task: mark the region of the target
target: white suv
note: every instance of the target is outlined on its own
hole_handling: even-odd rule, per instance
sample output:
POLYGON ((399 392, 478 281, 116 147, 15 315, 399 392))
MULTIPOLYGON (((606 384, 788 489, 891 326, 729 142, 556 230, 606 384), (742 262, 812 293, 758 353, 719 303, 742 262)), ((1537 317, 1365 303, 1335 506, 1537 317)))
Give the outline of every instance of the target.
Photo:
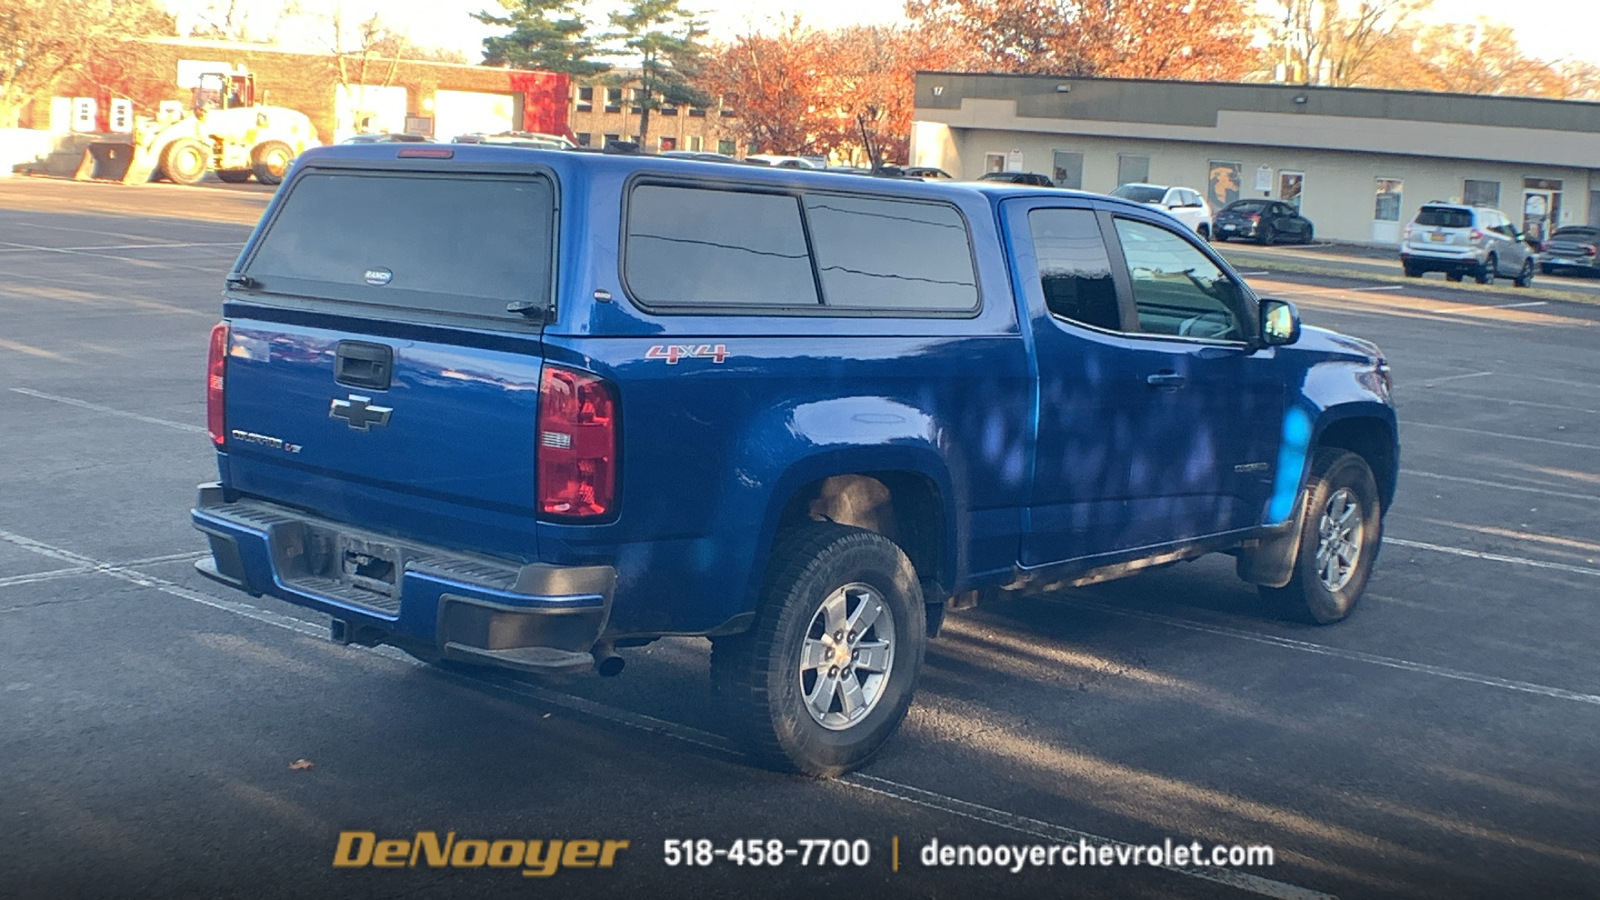
POLYGON ((1120 186, 1111 192, 1111 196, 1162 208, 1205 240, 1210 240, 1211 235, 1212 211, 1201 193, 1195 189, 1178 186, 1167 186, 1138 183, 1128 183, 1120 186))
POLYGON ((1465 275, 1472 275, 1479 284, 1492 284, 1498 276, 1509 276, 1517 287, 1527 287, 1532 283, 1536 266, 1534 250, 1513 223, 1498 210, 1451 203, 1432 202, 1423 205, 1405 231, 1400 256, 1406 277, 1419 277, 1429 271, 1442 271, 1449 281, 1461 281, 1465 275))

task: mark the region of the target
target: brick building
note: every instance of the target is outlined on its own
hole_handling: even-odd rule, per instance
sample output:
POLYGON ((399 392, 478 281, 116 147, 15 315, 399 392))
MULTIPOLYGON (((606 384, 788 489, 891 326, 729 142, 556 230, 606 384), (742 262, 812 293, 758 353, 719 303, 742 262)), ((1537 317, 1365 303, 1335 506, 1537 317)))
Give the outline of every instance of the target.
MULTIPOLYGON (((569 126, 580 146, 603 147, 609 141, 636 141, 638 137, 644 91, 635 80, 616 85, 617 72, 572 83, 570 96, 569 126)), ((747 148, 737 147, 733 111, 720 102, 707 107, 681 107, 664 105, 651 111, 645 150, 649 152, 672 150, 715 152, 742 157, 747 148)))
MULTIPOLYGON (((519 130, 559 133, 567 131, 568 79, 563 75, 461 64, 336 55, 214 40, 158 37, 126 42, 119 54, 89 64, 73 83, 64 84, 57 92, 70 96, 96 96, 103 111, 112 95, 133 97, 139 114, 154 115, 161 100, 179 101, 188 106, 193 79, 202 71, 247 71, 255 76, 257 101, 298 110, 310 118, 323 143, 333 143, 356 133, 382 131, 427 133, 445 141, 462 133, 519 130)), ((59 123, 48 122, 50 105, 35 103, 28 126, 64 130, 59 123)))

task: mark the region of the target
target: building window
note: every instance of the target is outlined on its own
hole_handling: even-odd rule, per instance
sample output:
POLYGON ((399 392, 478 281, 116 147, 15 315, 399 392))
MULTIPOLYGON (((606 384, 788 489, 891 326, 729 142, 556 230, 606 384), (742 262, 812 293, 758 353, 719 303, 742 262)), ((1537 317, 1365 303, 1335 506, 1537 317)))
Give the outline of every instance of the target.
POLYGON ((621 138, 620 134, 614 133, 605 133, 603 136, 603 141, 602 148, 608 147, 612 144, 620 141, 621 138))
POLYGON ((1082 189, 1083 153, 1057 150, 1053 154, 1053 163, 1052 180, 1056 187, 1075 189, 1082 189))
POLYGON ((985 153, 984 173, 997 173, 1005 171, 1006 158, 1006 154, 1002 153, 985 153))
POLYGON ((576 93, 577 98, 575 106, 576 111, 581 112, 588 112, 592 111, 593 105, 593 96, 594 88, 591 86, 579 86, 576 93))
POLYGON ((677 138, 670 136, 662 136, 658 138, 658 152, 673 151, 677 150, 677 138))
POLYGON ((1499 204, 1500 183, 1496 181, 1466 179, 1464 182, 1463 201, 1465 205, 1490 208, 1498 208, 1499 204))
POLYGON ((692 152, 703 152, 703 140, 701 136, 692 135, 687 137, 687 149, 692 152))
POLYGON ((604 112, 611 113, 617 113, 621 112, 622 88, 606 88, 605 93, 605 101, 604 112))
POLYGON ((1207 200, 1213 208, 1221 208, 1239 199, 1242 183, 1242 163, 1229 161, 1209 160, 1207 166, 1207 200))
POLYGON ((717 152, 727 156, 732 156, 736 154, 736 145, 734 140, 718 140, 717 148, 717 152))
POLYGON ((1117 186, 1132 183, 1147 183, 1149 179, 1149 156, 1145 155, 1125 154, 1118 154, 1118 163, 1117 186))
POLYGON ((691 106, 688 113, 692 117, 700 117, 702 118, 706 116, 706 110, 703 108, 691 106))
POLYGON ((678 115, 678 109, 677 105, 668 102, 664 100, 658 112, 664 116, 674 116, 678 115))
POLYGON ((1304 184, 1304 173, 1280 170, 1278 199, 1293 206, 1296 213, 1300 210, 1304 184))
POLYGON ((642 88, 634 88, 631 92, 631 103, 630 112, 633 114, 642 114, 645 102, 648 96, 647 92, 642 88))
POLYGON ((1401 206, 1403 191, 1403 179, 1377 178, 1375 182, 1375 195, 1374 220, 1380 222, 1399 222, 1401 206))
POLYGON ((577 146, 587 147, 590 146, 591 137, 591 133, 587 132, 577 132, 575 135, 577 146))

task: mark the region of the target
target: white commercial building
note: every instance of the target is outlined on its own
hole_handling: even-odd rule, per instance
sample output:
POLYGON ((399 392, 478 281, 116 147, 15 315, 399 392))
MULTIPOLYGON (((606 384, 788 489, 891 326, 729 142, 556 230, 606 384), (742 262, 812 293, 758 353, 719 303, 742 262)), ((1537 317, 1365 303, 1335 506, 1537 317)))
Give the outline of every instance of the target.
POLYGON ((1600 224, 1600 103, 1523 98, 1269 84, 1231 84, 919 72, 909 162, 942 168, 960 178, 975 178, 989 171, 1029 171, 1048 175, 1057 185, 1105 193, 1128 181, 1187 186, 1201 190, 1214 208, 1241 197, 1274 197, 1297 204, 1322 238, 1393 245, 1422 202, 1448 200, 1499 208, 1536 237, 1562 224, 1600 224))

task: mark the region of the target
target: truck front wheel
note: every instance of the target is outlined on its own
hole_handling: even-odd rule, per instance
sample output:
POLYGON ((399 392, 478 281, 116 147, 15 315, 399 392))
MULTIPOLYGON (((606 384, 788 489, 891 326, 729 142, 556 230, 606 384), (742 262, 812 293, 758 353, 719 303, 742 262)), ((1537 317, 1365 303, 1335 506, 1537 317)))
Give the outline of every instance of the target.
POLYGON ((1290 582, 1282 588, 1261 587, 1262 594, 1281 602, 1297 616, 1318 624, 1331 624, 1347 617, 1362 594, 1380 546, 1382 525, 1378 491, 1371 469, 1360 455, 1337 448, 1319 448, 1313 457, 1312 468, 1302 500, 1304 507, 1299 549, 1290 582))
POLYGON ((208 147, 200 141, 189 138, 180 138, 169 143, 162 151, 160 160, 162 173, 173 183, 183 185, 192 185, 198 183, 204 176, 209 166, 211 153, 208 147))
POLYGON ((254 148, 252 152, 252 170, 258 182, 265 185, 277 185, 282 181, 293 155, 291 148, 281 141, 266 141, 254 148))
POLYGON ((774 548, 756 619, 748 633, 713 639, 712 677, 734 706, 744 735, 757 761, 777 769, 821 777, 840 775, 869 761, 896 731, 911 702, 926 646, 926 622, 922 594, 912 565, 897 545, 877 533, 827 522, 811 522, 781 535, 774 548))

